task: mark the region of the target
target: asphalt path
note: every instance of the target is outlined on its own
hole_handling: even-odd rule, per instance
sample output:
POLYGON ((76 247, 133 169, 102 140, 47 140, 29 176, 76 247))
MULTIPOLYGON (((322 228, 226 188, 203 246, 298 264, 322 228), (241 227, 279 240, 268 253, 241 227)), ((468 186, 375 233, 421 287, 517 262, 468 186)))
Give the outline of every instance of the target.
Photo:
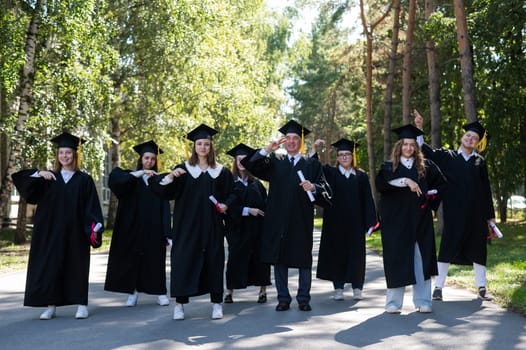
MULTIPOLYGON (((58 307, 56 318, 46 321, 37 319, 44 308, 22 307, 26 271, 0 274, 0 350, 23 349, 200 349, 380 349, 526 349, 526 318, 502 308, 490 301, 481 301, 471 292, 458 288, 446 287, 443 292, 445 301, 434 302, 432 314, 422 314, 415 311, 412 304, 411 287, 407 288, 402 313, 398 315, 386 314, 384 308, 386 288, 381 257, 369 251, 367 255, 367 269, 363 300, 352 301, 352 291, 345 289, 345 301, 332 300, 333 292, 331 282, 315 279, 315 265, 313 273, 311 312, 299 311, 295 300, 288 311, 276 312, 276 291, 271 285, 268 291, 268 304, 256 304, 258 287, 235 291, 233 304, 224 304, 224 319, 211 320, 211 306, 208 296, 194 297, 185 308, 185 321, 173 321, 172 316, 174 301, 168 306, 157 306, 155 296, 140 294, 137 307, 123 307, 127 295, 103 291, 107 259, 107 253, 93 253, 91 262, 89 304, 90 318, 82 320, 74 319, 76 306, 58 307)), ((297 270, 290 269, 289 285, 293 296, 297 289, 297 270)), ((315 236, 314 253, 319 249, 319 231, 315 236)))

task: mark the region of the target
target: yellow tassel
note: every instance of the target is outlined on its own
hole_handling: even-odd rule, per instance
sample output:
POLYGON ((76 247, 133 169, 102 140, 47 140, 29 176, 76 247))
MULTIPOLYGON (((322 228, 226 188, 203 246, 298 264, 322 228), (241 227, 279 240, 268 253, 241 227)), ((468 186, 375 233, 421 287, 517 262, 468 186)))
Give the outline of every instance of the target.
POLYGON ((484 132, 484 134, 481 140, 475 146, 478 151, 478 152, 482 152, 486 149, 487 145, 487 132, 484 132))
POLYGON ((305 154, 305 149, 304 134, 304 130, 302 126, 301 142, 300 151, 301 154, 305 154))
POLYGON ((186 158, 188 159, 190 158, 189 149, 189 143, 188 138, 185 137, 185 150, 186 158))
POLYGON ((82 154, 81 149, 81 139, 79 138, 77 154, 77 167, 80 168, 81 162, 81 158, 82 154))
POLYGON ((353 168, 356 169, 357 167, 356 150, 356 143, 354 143, 353 146, 353 168))
POLYGON ((160 152, 160 148, 158 145, 157 154, 157 168, 160 173, 161 170, 161 163, 160 152))

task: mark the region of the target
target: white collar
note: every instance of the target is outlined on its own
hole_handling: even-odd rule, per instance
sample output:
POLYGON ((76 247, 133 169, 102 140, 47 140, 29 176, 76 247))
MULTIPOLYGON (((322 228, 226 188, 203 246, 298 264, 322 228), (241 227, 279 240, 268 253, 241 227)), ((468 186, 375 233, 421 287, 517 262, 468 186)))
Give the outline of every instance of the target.
POLYGON ((411 169, 414 163, 414 158, 407 158, 403 156, 400 157, 400 161, 407 169, 411 169))
POLYGON ((60 170, 61 174, 62 178, 63 178, 65 183, 68 183, 70 179, 71 179, 75 172, 75 171, 63 169, 63 168, 60 170))
POLYGON ((461 147, 459 147, 459 150, 458 148, 457 153, 463 156, 463 157, 466 161, 470 159, 473 155, 474 157, 476 153, 474 150, 469 154, 466 154, 463 152, 461 147))
POLYGON ((354 168, 347 170, 340 165, 338 165, 338 166, 340 173, 348 178, 352 173, 352 175, 356 175, 356 172, 354 168))
POLYGON ((236 182, 240 182, 244 184, 246 186, 248 185, 248 181, 238 176, 237 180, 236 181, 236 182))
POLYGON ((188 162, 189 161, 185 161, 185 165, 187 169, 187 170, 193 178, 197 178, 204 172, 208 172, 210 176, 214 179, 218 177, 223 167, 221 164, 217 163, 215 168, 208 167, 206 170, 202 170, 198 165, 191 166, 188 162))

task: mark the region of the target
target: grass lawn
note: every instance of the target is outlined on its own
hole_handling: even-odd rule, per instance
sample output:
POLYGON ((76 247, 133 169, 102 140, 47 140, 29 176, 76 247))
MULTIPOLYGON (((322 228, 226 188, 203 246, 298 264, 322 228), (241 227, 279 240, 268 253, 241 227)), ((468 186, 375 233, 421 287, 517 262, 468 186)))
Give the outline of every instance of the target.
MULTIPOLYGON (((5 230, 0 230, 0 273, 5 273, 25 269, 27 265, 28 256, 30 244, 29 241, 22 245, 16 245, 12 243, 14 239, 14 229, 7 229, 5 230)), ((111 240, 111 230, 105 230, 103 236, 103 243, 101 247, 96 249, 92 249, 92 252, 99 252, 108 251, 111 240)))
MULTIPOLYGON (((504 236, 502 239, 493 238, 488 246, 487 267, 488 290, 494 297, 496 302, 500 305, 509 309, 520 313, 526 316, 526 221, 514 222, 498 225, 504 236)), ((455 284, 471 290, 475 293, 474 278, 472 266, 450 265, 446 286, 451 284, 455 284)), ((382 249, 380 232, 375 232, 371 237, 367 238, 366 243, 368 247, 381 253, 382 249)), ((437 250, 440 243, 440 236, 436 236, 437 250)))

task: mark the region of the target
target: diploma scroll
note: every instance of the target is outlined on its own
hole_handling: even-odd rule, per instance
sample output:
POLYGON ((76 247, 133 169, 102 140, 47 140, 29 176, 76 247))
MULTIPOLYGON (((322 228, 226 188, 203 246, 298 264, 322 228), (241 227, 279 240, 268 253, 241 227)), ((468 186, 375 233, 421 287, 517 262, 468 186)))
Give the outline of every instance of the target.
POLYGON ((493 234, 493 236, 495 236, 499 238, 502 238, 503 236, 502 232, 500 230, 492 220, 489 225, 493 234))
MULTIPOLYGON (((305 181, 305 178, 302 171, 300 170, 298 170, 297 173, 299 177, 301 182, 305 181)), ((314 196, 311 191, 306 191, 307 194, 311 202, 314 202, 315 200, 314 196)))
POLYGON ((220 213, 221 213, 221 208, 218 201, 217 200, 213 195, 210 195, 209 197, 210 201, 214 204, 215 207, 217 212, 220 213))
POLYGON ((98 237, 97 233, 101 230, 102 226, 102 224, 93 222, 91 225, 90 243, 92 247, 96 248, 100 247, 102 243, 101 238, 98 237))

